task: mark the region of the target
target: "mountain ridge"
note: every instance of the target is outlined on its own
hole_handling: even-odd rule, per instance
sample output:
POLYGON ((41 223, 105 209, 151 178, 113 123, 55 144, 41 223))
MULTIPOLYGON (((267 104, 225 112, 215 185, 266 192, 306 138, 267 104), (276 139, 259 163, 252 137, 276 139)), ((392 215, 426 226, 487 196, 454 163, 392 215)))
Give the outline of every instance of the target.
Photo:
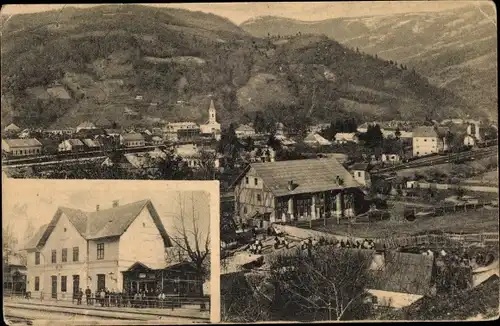
POLYGON ((72 9, 11 17, 3 33, 2 44, 2 126, 11 122, 21 125, 56 127, 77 125, 83 121, 102 118, 124 125, 142 123, 150 125, 179 120, 204 121, 207 117, 207 98, 214 98, 221 123, 241 122, 260 110, 277 119, 328 121, 334 116, 355 116, 361 119, 380 119, 409 118, 428 119, 467 109, 467 105, 452 92, 430 85, 426 79, 410 69, 345 47, 333 40, 317 35, 297 35, 285 38, 261 38, 252 36, 226 19, 215 15, 178 9, 125 5, 121 6, 99 6, 88 9, 72 9), (279 110, 290 110, 293 114, 283 117, 279 110))
POLYGON ((261 20, 257 19, 239 24, 243 29, 255 36, 264 37, 268 35, 293 35, 299 32, 303 33, 324 34, 350 48, 357 48, 361 51, 413 67, 422 74, 429 77, 434 85, 442 85, 463 96, 474 109, 471 115, 485 113, 492 119, 497 121, 496 66, 496 27, 492 24, 490 19, 495 16, 495 7, 485 2, 478 7, 474 5, 467 6, 448 11, 430 13, 426 12, 326 19, 305 24, 288 18, 266 16, 261 20))

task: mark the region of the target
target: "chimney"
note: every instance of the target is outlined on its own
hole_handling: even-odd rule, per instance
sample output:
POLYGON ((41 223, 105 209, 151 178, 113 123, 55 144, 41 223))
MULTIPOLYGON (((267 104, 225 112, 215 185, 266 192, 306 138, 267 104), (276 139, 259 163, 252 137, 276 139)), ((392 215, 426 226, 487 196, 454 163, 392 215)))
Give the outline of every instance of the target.
POLYGON ((114 208, 119 206, 119 201, 118 200, 114 200, 112 206, 114 208))
POLYGON ((289 180, 291 181, 288 181, 288 190, 291 191, 292 191, 294 187, 293 180, 289 180))
POLYGON ((96 211, 99 211, 100 205, 96 205, 96 211))

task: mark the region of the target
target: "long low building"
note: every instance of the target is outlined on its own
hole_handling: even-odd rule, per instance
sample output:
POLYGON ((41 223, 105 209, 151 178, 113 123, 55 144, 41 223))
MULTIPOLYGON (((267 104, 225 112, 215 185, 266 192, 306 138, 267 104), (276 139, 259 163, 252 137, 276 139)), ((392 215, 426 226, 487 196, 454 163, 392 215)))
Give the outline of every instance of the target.
POLYGON ((14 156, 24 156, 37 155, 42 153, 42 145, 37 139, 34 138, 30 139, 2 139, 2 151, 3 151, 14 156))
POLYGON ((235 211, 241 221, 257 223, 259 227, 265 227, 274 222, 284 222, 303 219, 315 219, 332 217, 353 216, 363 208, 364 197, 360 184, 356 182, 350 173, 335 159, 309 159, 250 164, 234 183, 235 211))

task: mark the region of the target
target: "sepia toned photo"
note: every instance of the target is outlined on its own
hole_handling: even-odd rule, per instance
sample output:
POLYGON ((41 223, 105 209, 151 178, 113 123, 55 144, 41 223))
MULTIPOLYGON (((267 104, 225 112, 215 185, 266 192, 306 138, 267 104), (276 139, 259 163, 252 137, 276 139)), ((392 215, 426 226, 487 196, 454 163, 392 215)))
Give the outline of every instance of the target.
POLYGON ((209 322, 253 323, 258 322, 487 320, 499 317, 499 267, 497 19, 494 1, 389 1, 120 4, 66 4, 4 5, 1 11, 1 94, 2 176, 10 186, 4 186, 4 304, 9 322, 30 323, 70 315, 84 323, 95 313, 102 323, 209 322), (138 217, 149 216, 148 231, 142 231, 138 217), (73 242, 80 244, 73 264, 73 242))
POLYGON ((124 321, 134 322, 151 321, 162 323, 210 323, 211 272, 210 221, 216 222, 217 207, 213 202, 218 200, 217 182, 196 182, 196 187, 164 182, 117 181, 15 180, 4 180, 2 214, 4 281, 4 318, 8 324, 44 320, 65 322, 69 319, 81 324, 91 321, 107 325, 111 322, 124 321))

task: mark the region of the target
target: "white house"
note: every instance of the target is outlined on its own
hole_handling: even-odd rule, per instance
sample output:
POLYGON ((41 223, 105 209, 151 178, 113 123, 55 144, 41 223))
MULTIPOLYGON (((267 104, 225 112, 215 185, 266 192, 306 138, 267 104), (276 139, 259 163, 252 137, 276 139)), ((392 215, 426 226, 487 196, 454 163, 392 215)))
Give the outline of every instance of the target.
POLYGON ((465 135, 464 140, 464 142, 463 142, 465 146, 469 146, 472 147, 476 145, 476 140, 474 136, 469 134, 467 135, 465 135))
POLYGON ((413 130, 413 156, 422 156, 445 151, 447 149, 446 138, 446 129, 442 127, 428 126, 420 126, 413 130))
POLYGON ((96 129, 96 127, 94 123, 88 122, 86 121, 77 126, 76 131, 77 132, 79 132, 81 130, 96 129))
POLYGON ((335 143, 340 144, 342 144, 350 142, 358 143, 359 140, 356 134, 354 133, 336 133, 335 136, 335 143))
POLYGON ((59 207, 49 224, 42 226, 26 246, 28 289, 34 297, 40 297, 40 293, 44 291, 44 296, 62 300, 71 298, 77 289, 89 287, 94 294, 96 290, 106 288, 120 291, 124 288, 123 273, 135 264, 140 263, 153 269, 165 267, 165 247, 172 247, 170 239, 154 206, 150 200, 143 200, 121 206, 116 200, 110 208, 101 210, 98 205, 92 213, 73 208, 59 207))
POLYGON ((304 139, 304 143, 308 144, 309 145, 313 145, 326 146, 331 145, 331 142, 326 139, 320 135, 316 133, 311 133, 304 139))
POLYGON ((70 140, 65 140, 61 142, 58 146, 58 150, 59 152, 76 151, 83 151, 84 149, 84 144, 81 140, 77 139, 68 139, 70 140))
POLYGON ((120 135, 120 144, 127 147, 138 147, 145 146, 145 140, 142 134, 138 133, 128 133, 126 134, 120 135))
POLYGON ((15 156, 25 156, 41 154, 42 150, 42 145, 37 139, 34 138, 30 139, 2 139, 2 151, 11 154, 15 156))
POLYGON ((355 181, 364 186, 365 186, 369 187, 371 184, 371 180, 370 171, 372 167, 369 163, 355 163, 350 169, 351 172, 355 181))
POLYGON ((399 154, 389 153, 383 153, 381 157, 382 162, 384 162, 397 163, 401 161, 401 158, 399 154))
POLYGON ((254 128, 248 125, 241 125, 235 129, 235 133, 238 138, 243 138, 255 136, 256 133, 254 128))
POLYGON ((219 140, 220 140, 221 126, 219 125, 221 124, 216 121, 216 109, 213 101, 211 98, 209 109, 209 117, 208 121, 204 124, 200 125, 200 132, 203 134, 211 134, 219 140))
POLYGON ((18 126, 13 123, 9 124, 4 130, 6 132, 19 132, 21 130, 18 126))
POLYGON ((175 155, 181 157, 183 161, 187 163, 190 168, 197 168, 201 166, 202 161, 202 151, 210 153, 214 156, 214 168, 218 169, 220 167, 220 163, 219 159, 214 150, 201 147, 195 144, 185 144, 181 145, 177 145, 174 150, 175 155))

